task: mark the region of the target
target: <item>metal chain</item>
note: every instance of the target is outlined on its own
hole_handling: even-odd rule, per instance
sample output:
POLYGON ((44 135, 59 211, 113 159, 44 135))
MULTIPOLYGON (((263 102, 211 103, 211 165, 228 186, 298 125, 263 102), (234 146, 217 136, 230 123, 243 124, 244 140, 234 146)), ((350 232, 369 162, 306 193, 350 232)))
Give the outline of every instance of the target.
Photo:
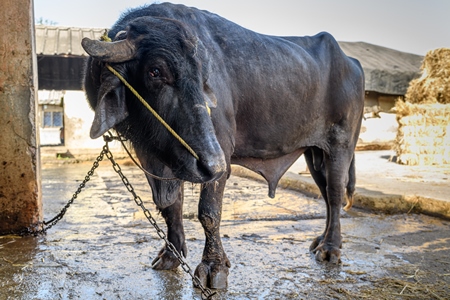
POLYGON ((144 214, 148 221, 152 224, 156 231, 159 237, 164 240, 168 249, 172 252, 179 262, 183 270, 190 275, 193 281, 195 286, 201 289, 202 299, 211 299, 217 292, 212 292, 207 288, 202 285, 198 277, 193 274, 192 270, 183 257, 178 251, 172 243, 168 240, 167 236, 164 232, 158 225, 156 221, 153 217, 150 211, 145 207, 143 202, 141 198, 136 193, 133 187, 127 178, 123 173, 120 166, 116 163, 111 152, 109 150, 107 144, 103 147, 108 149, 105 154, 112 164, 114 170, 120 177, 123 183, 127 189, 132 195, 135 202, 142 210, 144 214))
POLYGON ((173 253, 180 263, 183 270, 191 276, 195 286, 201 290, 202 299, 211 299, 217 292, 212 292, 207 288, 202 285, 198 277, 193 274, 192 270, 183 257, 169 240, 164 232, 158 225, 148 209, 144 205, 143 201, 136 193, 133 187, 123 173, 120 166, 115 161, 112 154, 109 149, 108 143, 115 139, 120 139, 120 137, 114 137, 109 132, 109 136, 104 135, 105 144, 100 154, 93 163, 93 165, 76 191, 68 202, 55 217, 48 221, 43 222, 43 228, 37 231, 34 231, 28 228, 19 233, 22 235, 36 235, 44 234, 62 219, 67 210, 85 187, 86 183, 88 182, 103 159, 105 155, 111 162, 114 170, 120 177, 127 190, 131 193, 135 202, 143 211, 146 217, 156 230, 159 237, 164 240, 168 249, 173 253))
POLYGON ((75 192, 72 197, 56 216, 51 219, 52 220, 42 222, 42 227, 40 230, 34 231, 28 228, 25 229, 18 234, 23 235, 21 236, 28 235, 32 235, 37 236, 42 234, 46 234, 47 230, 48 230, 58 223, 63 217, 68 209, 84 188, 86 184, 90 179, 94 172, 98 167, 101 160, 103 160, 104 156, 109 150, 106 139, 105 137, 106 144, 100 154, 95 160, 92 167, 87 173, 84 179, 75 192))

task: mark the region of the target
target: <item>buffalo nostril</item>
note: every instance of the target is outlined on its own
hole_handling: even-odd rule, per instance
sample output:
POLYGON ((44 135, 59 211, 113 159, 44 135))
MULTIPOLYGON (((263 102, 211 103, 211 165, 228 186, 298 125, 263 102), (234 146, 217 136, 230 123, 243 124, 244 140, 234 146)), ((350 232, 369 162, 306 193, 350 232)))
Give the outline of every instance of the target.
POLYGON ((201 171, 204 175, 206 180, 209 181, 213 181, 219 179, 226 171, 226 164, 223 155, 218 156, 214 157, 209 157, 205 159, 201 158, 199 162, 198 161, 198 166, 201 171))

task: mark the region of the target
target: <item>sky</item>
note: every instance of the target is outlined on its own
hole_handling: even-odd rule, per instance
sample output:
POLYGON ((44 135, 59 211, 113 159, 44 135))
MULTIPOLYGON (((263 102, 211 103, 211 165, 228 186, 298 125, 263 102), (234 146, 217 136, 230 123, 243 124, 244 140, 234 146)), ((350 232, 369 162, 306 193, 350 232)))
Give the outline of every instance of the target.
MULTIPOLYGON (((347 41, 354 42, 361 41, 415 54, 424 55, 430 50, 443 47, 450 48, 450 0, 270 0, 175 0, 170 2, 183 4, 207 10, 220 15, 240 25, 257 32, 273 35, 293 35, 297 36, 312 35, 325 30, 330 33, 339 41, 347 41)), ((42 20, 61 26, 91 28, 110 28, 124 11, 130 8, 152 3, 155 1, 133 0, 34 0, 35 20, 42 20)))

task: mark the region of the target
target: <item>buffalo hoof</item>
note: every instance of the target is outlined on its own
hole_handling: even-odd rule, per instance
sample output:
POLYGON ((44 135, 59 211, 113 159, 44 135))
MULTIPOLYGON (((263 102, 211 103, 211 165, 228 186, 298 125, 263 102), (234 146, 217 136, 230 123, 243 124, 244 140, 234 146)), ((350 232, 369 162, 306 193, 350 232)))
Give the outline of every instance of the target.
POLYGON ((213 289, 223 289, 227 288, 227 279, 229 272, 230 264, 228 259, 225 264, 220 264, 212 263, 208 264, 204 262, 200 263, 197 267, 195 271, 195 276, 197 276, 201 283, 203 287, 207 287, 213 289))
POLYGON ((328 261, 333 264, 338 264, 341 262, 340 255, 340 251, 338 247, 336 247, 328 245, 322 243, 317 246, 313 251, 315 255, 315 259, 318 261, 328 261))
MULTIPOLYGON (((322 234, 314 239, 314 240, 311 244, 309 248, 309 251, 315 253, 316 253, 315 249, 321 244, 324 239, 324 235, 322 234)), ((340 242, 339 248, 342 248, 342 242, 340 242)))
MULTIPOLYGON (((158 255, 152 262, 152 268, 156 270, 170 270, 175 269, 180 265, 180 261, 177 258, 172 252, 172 251, 165 247, 161 249, 158 255)), ((183 257, 185 252, 186 251, 183 251, 183 257)))
POLYGON ((312 243, 311 244, 309 248, 309 251, 316 253, 314 251, 319 245, 323 241, 324 237, 325 236, 321 235, 317 237, 316 237, 312 243))

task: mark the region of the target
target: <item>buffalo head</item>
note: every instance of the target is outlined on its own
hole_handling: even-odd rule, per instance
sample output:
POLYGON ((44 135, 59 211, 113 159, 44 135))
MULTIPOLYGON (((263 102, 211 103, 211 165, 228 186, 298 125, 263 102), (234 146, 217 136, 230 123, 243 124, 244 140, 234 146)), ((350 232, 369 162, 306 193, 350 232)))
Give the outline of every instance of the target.
POLYGON ((201 183, 217 180, 226 170, 225 156, 217 140, 208 108, 217 106, 216 99, 206 82, 208 67, 205 63, 207 54, 201 43, 180 22, 168 19, 149 17, 140 17, 127 24, 125 30, 117 33, 113 42, 98 41, 85 38, 82 42, 83 47, 90 56, 86 70, 84 85, 89 102, 95 111, 95 115, 90 134, 92 138, 97 138, 111 128, 115 129, 131 141, 142 161, 149 161, 148 157, 159 160, 170 169, 174 176, 182 180, 201 183), (190 146, 200 156, 197 161, 138 100, 123 84, 120 80, 105 67, 106 62, 118 71, 159 114, 190 146))

